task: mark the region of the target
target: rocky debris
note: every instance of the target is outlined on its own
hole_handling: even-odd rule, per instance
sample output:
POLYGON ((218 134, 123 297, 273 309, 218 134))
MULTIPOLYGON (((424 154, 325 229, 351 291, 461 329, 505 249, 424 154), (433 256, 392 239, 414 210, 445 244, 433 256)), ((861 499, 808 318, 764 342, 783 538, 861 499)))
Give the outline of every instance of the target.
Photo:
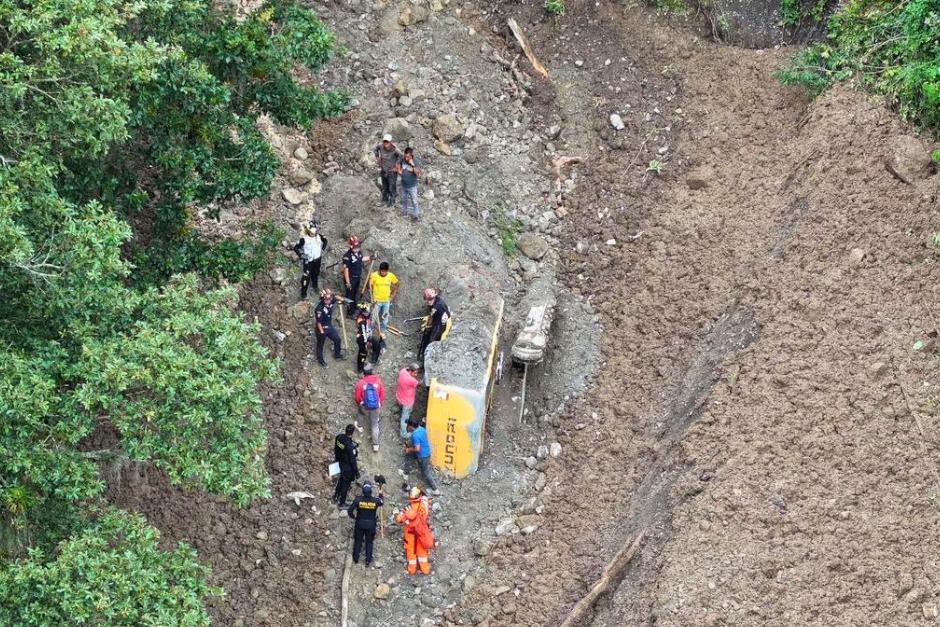
POLYGON ((269 276, 272 282, 276 285, 282 285, 286 281, 287 277, 287 270, 282 267, 278 266, 273 268, 269 271, 269 276))
POLYGON ((294 157, 300 160, 305 160, 309 158, 309 154, 304 147, 297 147, 293 153, 294 157))
POLYGON ((611 113, 609 119, 610 124, 616 131, 621 131, 625 129, 625 125, 620 115, 616 113, 611 113))
POLYGON ((496 536, 499 537, 505 536, 520 531, 513 518, 504 518, 498 522, 494 530, 496 536))
POLYGON ((536 456, 538 460, 542 460, 546 459, 549 455, 549 447, 545 445, 540 445, 537 450, 536 456))
POLYGON ((435 149, 441 154, 447 156, 452 156, 453 152, 449 144, 439 140, 436 140, 434 144, 435 149))
POLYGON ((394 141, 408 140, 413 137, 413 131, 409 122, 404 118, 396 117, 388 120, 383 129, 383 134, 391 134, 394 141))
POLYGON ((296 303, 288 308, 288 312, 295 320, 304 321, 311 319, 313 307, 311 302, 307 300, 303 300, 296 303))
POLYGON ((885 167, 890 173, 903 182, 912 185, 930 176, 933 168, 931 156, 918 139, 905 135, 901 135, 890 139, 887 146, 888 152, 885 158, 885 167))
POLYGON ((937 606, 932 604, 924 604, 922 607, 922 613, 925 619, 935 619, 940 617, 940 610, 938 610, 937 606))
POLYGON ((690 190, 699 190, 707 188, 711 183, 715 175, 714 169, 710 166, 704 165, 694 169, 686 175, 686 183, 690 190))
POLYGON ((562 446, 559 442, 554 442, 550 444, 550 453, 551 457, 555 458, 559 457, 562 451, 562 446))
POLYGON ((530 456, 525 459, 525 463, 526 467, 530 469, 534 469, 539 461, 534 456, 530 456))
POLYGON ((460 122, 454 113, 438 116, 434 121, 432 131, 434 137, 445 143, 450 143, 459 140, 464 136, 465 126, 460 122))
POLYGON ((388 584, 383 582, 378 584, 375 589, 373 593, 374 598, 381 600, 387 600, 391 593, 391 588, 388 584))
POLYGON ((283 199, 291 205, 298 205, 305 201, 307 197, 305 193, 299 190, 291 188, 284 188, 281 193, 283 199))
POLYGON ((481 557, 486 556, 492 548, 492 543, 488 538, 480 537, 473 541, 472 548, 475 555, 481 557))
MULTIPOLYGON (((314 179, 314 174, 305 168, 298 168, 288 174, 288 179, 292 185, 299 187, 305 185, 314 179)), ((300 204, 298 203, 290 203, 293 204, 300 204)))
POLYGON ((403 79, 398 79, 393 88, 393 94, 395 97, 400 98, 403 96, 408 96, 409 92, 409 84, 403 79))
POLYGON ((527 232, 520 235, 517 242, 517 247, 521 253, 530 259, 537 261, 543 258, 549 252, 549 245, 545 239, 540 236, 530 232, 527 232))
POLYGON ((408 27, 426 21, 430 14, 430 9, 422 2, 410 4, 403 9, 399 15, 398 21, 401 26, 408 27))
POLYGON ((859 248, 853 248, 850 252, 849 257, 849 261, 851 265, 856 266, 860 264, 864 258, 866 253, 863 249, 859 248))
POLYGON ((298 507, 303 499, 309 499, 316 498, 315 495, 309 493, 304 491, 295 491, 285 495, 285 498, 292 499, 298 507))
POLYGON ((283 343, 287 337, 286 333, 276 330, 272 330, 271 334, 278 343, 283 343))

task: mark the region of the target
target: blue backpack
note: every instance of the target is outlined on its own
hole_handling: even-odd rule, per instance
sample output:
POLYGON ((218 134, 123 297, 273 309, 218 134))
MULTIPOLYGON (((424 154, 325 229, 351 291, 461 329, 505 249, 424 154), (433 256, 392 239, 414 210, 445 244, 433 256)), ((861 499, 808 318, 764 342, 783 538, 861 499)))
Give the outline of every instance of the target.
POLYGON ((379 392, 375 383, 367 383, 364 389, 363 400, 363 406, 369 410, 375 410, 380 408, 379 392))

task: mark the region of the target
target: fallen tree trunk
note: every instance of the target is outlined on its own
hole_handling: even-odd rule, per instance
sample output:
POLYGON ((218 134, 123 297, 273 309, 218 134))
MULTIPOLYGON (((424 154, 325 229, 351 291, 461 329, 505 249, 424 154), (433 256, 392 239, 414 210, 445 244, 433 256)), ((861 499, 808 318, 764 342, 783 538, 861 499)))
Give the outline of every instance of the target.
POLYGON ((645 532, 640 531, 632 542, 625 544, 617 554, 605 567, 600 578, 588 593, 578 601, 561 625, 561 627, 577 627, 593 612, 593 608, 603 595, 607 593, 613 583, 618 584, 622 579, 624 571, 638 550, 645 536, 645 532))
POLYGON ((515 19, 511 18, 507 20, 508 26, 522 49, 525 55, 532 65, 536 72, 540 74, 543 78, 549 79, 548 72, 535 55, 528 41, 515 19))

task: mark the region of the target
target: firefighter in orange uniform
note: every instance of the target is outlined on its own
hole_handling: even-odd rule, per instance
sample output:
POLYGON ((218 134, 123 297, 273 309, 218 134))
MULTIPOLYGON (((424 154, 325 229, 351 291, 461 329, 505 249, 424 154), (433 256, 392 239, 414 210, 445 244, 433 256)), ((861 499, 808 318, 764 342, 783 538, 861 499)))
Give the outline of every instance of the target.
POLYGON ((404 526, 404 546, 408 564, 407 569, 408 574, 415 575, 419 566, 422 574, 430 574, 431 570, 428 553, 435 543, 429 524, 429 504, 427 498, 419 487, 414 487, 409 494, 409 504, 407 508, 396 516, 395 521, 404 526))

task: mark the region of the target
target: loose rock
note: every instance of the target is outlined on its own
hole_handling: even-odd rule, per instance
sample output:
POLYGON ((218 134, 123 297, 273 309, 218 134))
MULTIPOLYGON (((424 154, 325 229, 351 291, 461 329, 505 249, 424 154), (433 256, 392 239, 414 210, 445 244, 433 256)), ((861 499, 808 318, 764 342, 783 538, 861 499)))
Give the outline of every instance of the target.
POLYGON ((550 453, 551 457, 556 458, 561 454, 562 450, 562 446, 559 442, 554 442, 550 444, 550 453))
POLYGON ((373 596, 377 599, 381 600, 385 600, 389 598, 391 591, 390 586, 386 583, 379 583, 376 587, 374 591, 373 596))
POLYGON ((454 114, 446 114, 436 118, 433 125, 432 132, 435 137, 445 143, 453 142, 463 137, 465 128, 460 122, 454 114))
POLYGON ((413 138, 413 131, 408 121, 403 118, 391 118, 386 123, 383 130, 383 134, 391 134, 394 141, 407 140, 413 138))
POLYGON ((885 158, 885 166, 888 171, 900 180, 908 184, 913 184, 930 176, 932 169, 932 160, 929 154, 919 140, 909 136, 897 136, 890 139, 887 147, 888 153, 885 158))
POLYGON ((518 249, 527 257, 533 260, 537 261, 543 258, 549 250, 549 246, 545 239, 533 233, 524 233, 518 238, 517 245, 518 249))
POLYGON ((620 115, 616 113, 612 113, 609 119, 611 126, 615 129, 619 131, 625 129, 625 125, 620 115))
POLYGON ((296 189, 290 188, 286 188, 281 191, 283 199, 292 205, 300 205, 306 198, 306 194, 296 189))

